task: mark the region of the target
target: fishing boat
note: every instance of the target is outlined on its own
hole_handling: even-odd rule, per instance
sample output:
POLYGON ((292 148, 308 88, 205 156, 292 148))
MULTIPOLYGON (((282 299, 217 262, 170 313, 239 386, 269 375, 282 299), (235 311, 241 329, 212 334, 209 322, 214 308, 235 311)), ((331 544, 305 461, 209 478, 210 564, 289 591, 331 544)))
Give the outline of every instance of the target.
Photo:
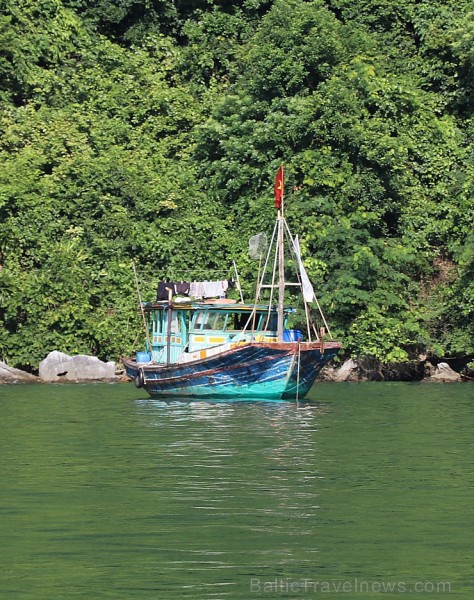
MULTIPOLYGON (((254 236, 252 246, 258 257, 259 264, 255 298, 253 302, 244 302, 241 294, 240 301, 221 297, 206 297, 205 292, 200 299, 194 295, 200 287, 195 285, 188 296, 175 294, 174 284, 163 282, 160 287, 168 293, 168 299, 160 297, 150 302, 142 302, 137 280, 137 292, 146 335, 145 349, 134 356, 122 359, 127 374, 139 388, 144 388, 151 397, 240 398, 259 400, 303 399, 309 391, 323 366, 333 359, 341 349, 341 343, 334 340, 301 260, 298 238, 292 236, 283 213, 284 172, 281 164, 275 182, 275 202, 277 216, 270 244, 262 243, 263 236, 254 236), (285 290, 290 286, 302 292, 306 326, 305 331, 289 328, 288 322, 296 316, 296 309, 285 305, 285 290), (298 266, 295 283, 285 280, 285 256, 287 245, 294 263, 298 266), (323 326, 318 327, 312 317, 310 303, 315 303, 323 326), (264 302, 262 297, 265 293, 270 296, 264 302)), ((223 282, 200 282, 218 293, 226 286, 215 285, 223 282)))

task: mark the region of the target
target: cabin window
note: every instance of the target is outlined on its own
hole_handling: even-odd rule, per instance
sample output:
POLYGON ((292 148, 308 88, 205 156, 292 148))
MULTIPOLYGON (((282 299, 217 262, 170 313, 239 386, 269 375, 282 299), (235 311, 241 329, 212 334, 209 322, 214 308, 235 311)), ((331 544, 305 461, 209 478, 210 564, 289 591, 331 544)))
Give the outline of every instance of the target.
POLYGON ((266 331, 277 331, 278 327, 277 315, 275 314, 270 314, 268 317, 268 313, 267 315, 264 315, 263 323, 263 327, 264 327, 266 331))
POLYGON ((228 322, 228 327, 233 330, 238 331, 243 330, 249 319, 249 314, 245 313, 235 313, 233 316, 232 321, 228 322))
POLYGON ((193 328, 195 330, 216 330, 223 331, 226 329, 229 319, 229 315, 226 313, 215 312, 205 311, 199 311, 194 319, 193 328))
POLYGON ((215 330, 224 331, 226 327, 228 319, 228 314, 224 313, 219 313, 209 313, 209 317, 207 323, 210 329, 215 330))
POLYGON ((193 330, 201 330, 202 328, 203 323, 204 319, 204 313, 201 311, 197 311, 199 312, 196 312, 193 318, 192 324, 191 326, 193 330))
POLYGON ((181 318, 180 312, 176 311, 171 311, 171 333, 180 333, 181 331, 181 318))
POLYGON ((160 311, 154 311, 151 316, 152 320, 152 333, 156 335, 157 335, 161 334, 162 330, 162 312, 160 311))

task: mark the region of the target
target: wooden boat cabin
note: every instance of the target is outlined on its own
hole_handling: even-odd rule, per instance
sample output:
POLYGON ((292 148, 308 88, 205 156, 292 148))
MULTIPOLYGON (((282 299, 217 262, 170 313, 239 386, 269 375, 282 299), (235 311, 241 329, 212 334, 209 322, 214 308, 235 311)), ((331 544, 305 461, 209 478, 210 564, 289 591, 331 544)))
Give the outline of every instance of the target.
MULTIPOLYGON (((160 364, 180 363, 201 359, 214 354, 212 349, 218 347, 220 352, 227 346, 231 348, 238 344, 251 341, 268 342, 277 342, 277 310, 276 306, 233 303, 229 300, 212 301, 192 303, 166 302, 150 302, 142 305, 148 331, 147 356, 141 356, 144 362, 149 361, 160 364)), ((292 330, 285 330, 285 341, 296 341, 301 334, 292 330)), ((287 307, 284 318, 285 327, 289 315, 296 310, 287 307)), ((137 363, 141 361, 137 354, 137 363)))

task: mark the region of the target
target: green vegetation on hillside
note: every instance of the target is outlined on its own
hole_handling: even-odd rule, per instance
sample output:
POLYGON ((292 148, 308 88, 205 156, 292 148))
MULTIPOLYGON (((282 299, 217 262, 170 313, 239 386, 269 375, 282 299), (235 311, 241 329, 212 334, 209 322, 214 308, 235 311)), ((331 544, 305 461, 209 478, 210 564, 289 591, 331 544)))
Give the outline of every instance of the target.
POLYGON ((346 355, 367 355, 383 362, 401 362, 425 353, 467 362, 474 358, 474 14, 469 0, 305 0, 188 2, 183 0, 0 0, 0 360, 33 370, 51 349, 115 359, 138 348, 142 338, 131 261, 136 260, 144 298, 150 298, 160 278, 187 278, 217 271, 225 275, 235 259, 249 299, 253 293, 255 266, 247 257, 248 238, 261 230, 271 234, 275 213, 272 196, 273 179, 280 162, 285 161, 287 219, 300 235, 304 260, 334 332, 344 343, 346 355))

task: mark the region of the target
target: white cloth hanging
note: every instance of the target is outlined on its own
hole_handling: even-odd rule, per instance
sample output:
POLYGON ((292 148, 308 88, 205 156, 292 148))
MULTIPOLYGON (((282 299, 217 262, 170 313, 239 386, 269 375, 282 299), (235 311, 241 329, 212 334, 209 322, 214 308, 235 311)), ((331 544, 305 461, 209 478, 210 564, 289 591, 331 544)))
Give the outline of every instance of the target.
POLYGON ((299 239, 297 235, 293 240, 293 244, 298 263, 301 278, 303 295, 305 302, 309 303, 315 301, 315 295, 314 290, 308 276, 305 268, 302 262, 300 251, 299 239))

